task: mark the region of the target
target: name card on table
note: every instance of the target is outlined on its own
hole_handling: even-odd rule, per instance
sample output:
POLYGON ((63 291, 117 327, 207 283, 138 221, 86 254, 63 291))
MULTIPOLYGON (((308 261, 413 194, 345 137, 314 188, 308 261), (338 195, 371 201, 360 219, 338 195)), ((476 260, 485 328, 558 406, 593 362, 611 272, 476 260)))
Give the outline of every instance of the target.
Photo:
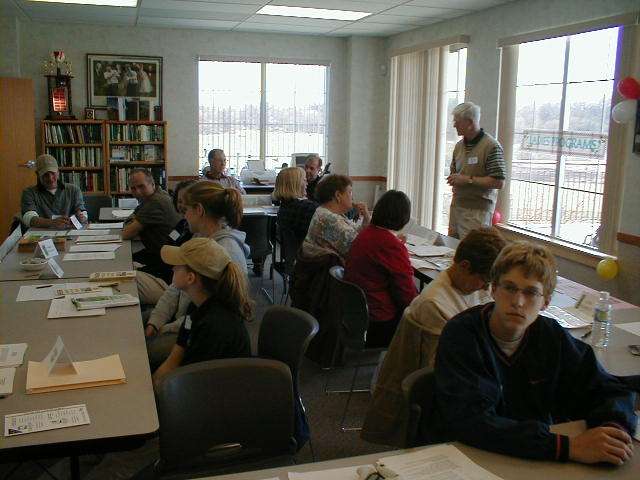
POLYGON ((77 372, 70 355, 63 342, 62 338, 59 335, 54 345, 43 361, 47 374, 47 375, 56 374, 76 374, 77 372))
POLYGON ((70 220, 74 226, 77 230, 81 230, 83 227, 83 226, 76 216, 77 215, 72 215, 70 218, 70 220))
POLYGON ((45 259, 49 259, 53 257, 58 255, 58 252, 52 239, 48 239, 44 240, 38 242, 38 249, 42 254, 45 259))
POLYGON ((59 278, 63 278, 64 272, 63 270, 55 260, 54 258, 50 258, 49 260, 48 258, 48 264, 53 273, 59 278))

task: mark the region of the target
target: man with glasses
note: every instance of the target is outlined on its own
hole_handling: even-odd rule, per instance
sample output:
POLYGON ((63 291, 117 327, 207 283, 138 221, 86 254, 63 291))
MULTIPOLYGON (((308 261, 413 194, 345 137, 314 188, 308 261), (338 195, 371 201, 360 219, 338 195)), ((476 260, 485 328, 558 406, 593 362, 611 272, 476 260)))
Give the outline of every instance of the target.
POLYGON ((620 466, 633 455, 632 434, 637 423, 633 410, 634 395, 626 386, 605 371, 598 362, 591 347, 569 335, 552 319, 539 315, 549 304, 556 282, 556 262, 545 248, 522 242, 518 242, 504 248, 491 270, 492 294, 495 302, 467 310, 449 321, 443 330, 436 358, 435 379, 435 412, 421 424, 427 441, 460 441, 475 447, 525 458, 591 463, 606 462, 620 466), (588 429, 579 435, 571 438, 550 432, 550 424, 585 419, 588 429))

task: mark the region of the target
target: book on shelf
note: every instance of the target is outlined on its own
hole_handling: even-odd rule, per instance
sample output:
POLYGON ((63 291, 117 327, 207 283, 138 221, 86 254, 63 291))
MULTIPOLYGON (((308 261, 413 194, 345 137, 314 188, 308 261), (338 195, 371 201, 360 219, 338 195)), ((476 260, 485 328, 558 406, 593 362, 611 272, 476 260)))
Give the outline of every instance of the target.
POLYGON ((120 162, 129 161, 128 154, 127 156, 128 150, 128 149, 124 147, 112 147, 111 150, 110 162, 120 162))
POLYGON ((102 151, 101 147, 79 147, 75 148, 59 147, 45 147, 46 153, 47 153, 55 157, 60 167, 102 167, 102 151))
POLYGON ((126 120, 133 120, 135 121, 139 119, 139 107, 137 99, 125 99, 125 110, 126 120))
POLYGON ((79 171, 81 172, 61 172, 61 178, 64 183, 69 183, 77 186, 82 192, 95 192, 104 191, 103 173, 95 172, 79 171))
MULTIPOLYGON (((129 191, 129 176, 131 169, 137 167, 117 167, 112 169, 111 174, 111 181, 112 191, 121 193, 129 191)), ((165 171, 164 167, 158 166, 149 168, 156 184, 156 185, 165 190, 167 189, 166 171, 165 171)))
POLYGON ((52 144, 65 144, 102 143, 102 131, 101 124, 80 124, 58 123, 44 123, 44 129, 45 143, 52 144))
POLYGON ((109 124, 109 136, 111 141, 127 142, 163 141, 164 133, 164 125, 117 124, 109 124))

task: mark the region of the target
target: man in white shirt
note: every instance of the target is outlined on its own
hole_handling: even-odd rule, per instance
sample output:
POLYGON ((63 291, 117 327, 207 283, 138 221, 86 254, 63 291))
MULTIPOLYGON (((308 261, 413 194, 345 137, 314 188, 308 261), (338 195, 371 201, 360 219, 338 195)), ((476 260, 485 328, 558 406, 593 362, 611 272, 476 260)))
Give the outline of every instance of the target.
POLYGON ((205 177, 210 180, 221 185, 223 188, 233 188, 239 191, 243 195, 247 193, 242 187, 237 179, 232 176, 226 175, 225 171, 226 167, 226 157, 224 151, 221 149, 212 149, 208 154, 208 159, 210 166, 209 171, 205 172, 205 177))

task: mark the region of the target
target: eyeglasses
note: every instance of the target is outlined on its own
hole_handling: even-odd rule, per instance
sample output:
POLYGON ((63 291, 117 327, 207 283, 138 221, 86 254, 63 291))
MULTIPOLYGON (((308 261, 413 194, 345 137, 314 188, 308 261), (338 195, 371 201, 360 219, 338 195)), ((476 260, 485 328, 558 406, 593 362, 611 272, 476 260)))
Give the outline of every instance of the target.
POLYGON ((529 300, 533 300, 538 297, 542 297, 544 295, 540 291, 535 288, 526 288, 522 289, 518 287, 511 283, 501 283, 497 285, 510 295, 514 296, 521 292, 525 299, 529 300))

